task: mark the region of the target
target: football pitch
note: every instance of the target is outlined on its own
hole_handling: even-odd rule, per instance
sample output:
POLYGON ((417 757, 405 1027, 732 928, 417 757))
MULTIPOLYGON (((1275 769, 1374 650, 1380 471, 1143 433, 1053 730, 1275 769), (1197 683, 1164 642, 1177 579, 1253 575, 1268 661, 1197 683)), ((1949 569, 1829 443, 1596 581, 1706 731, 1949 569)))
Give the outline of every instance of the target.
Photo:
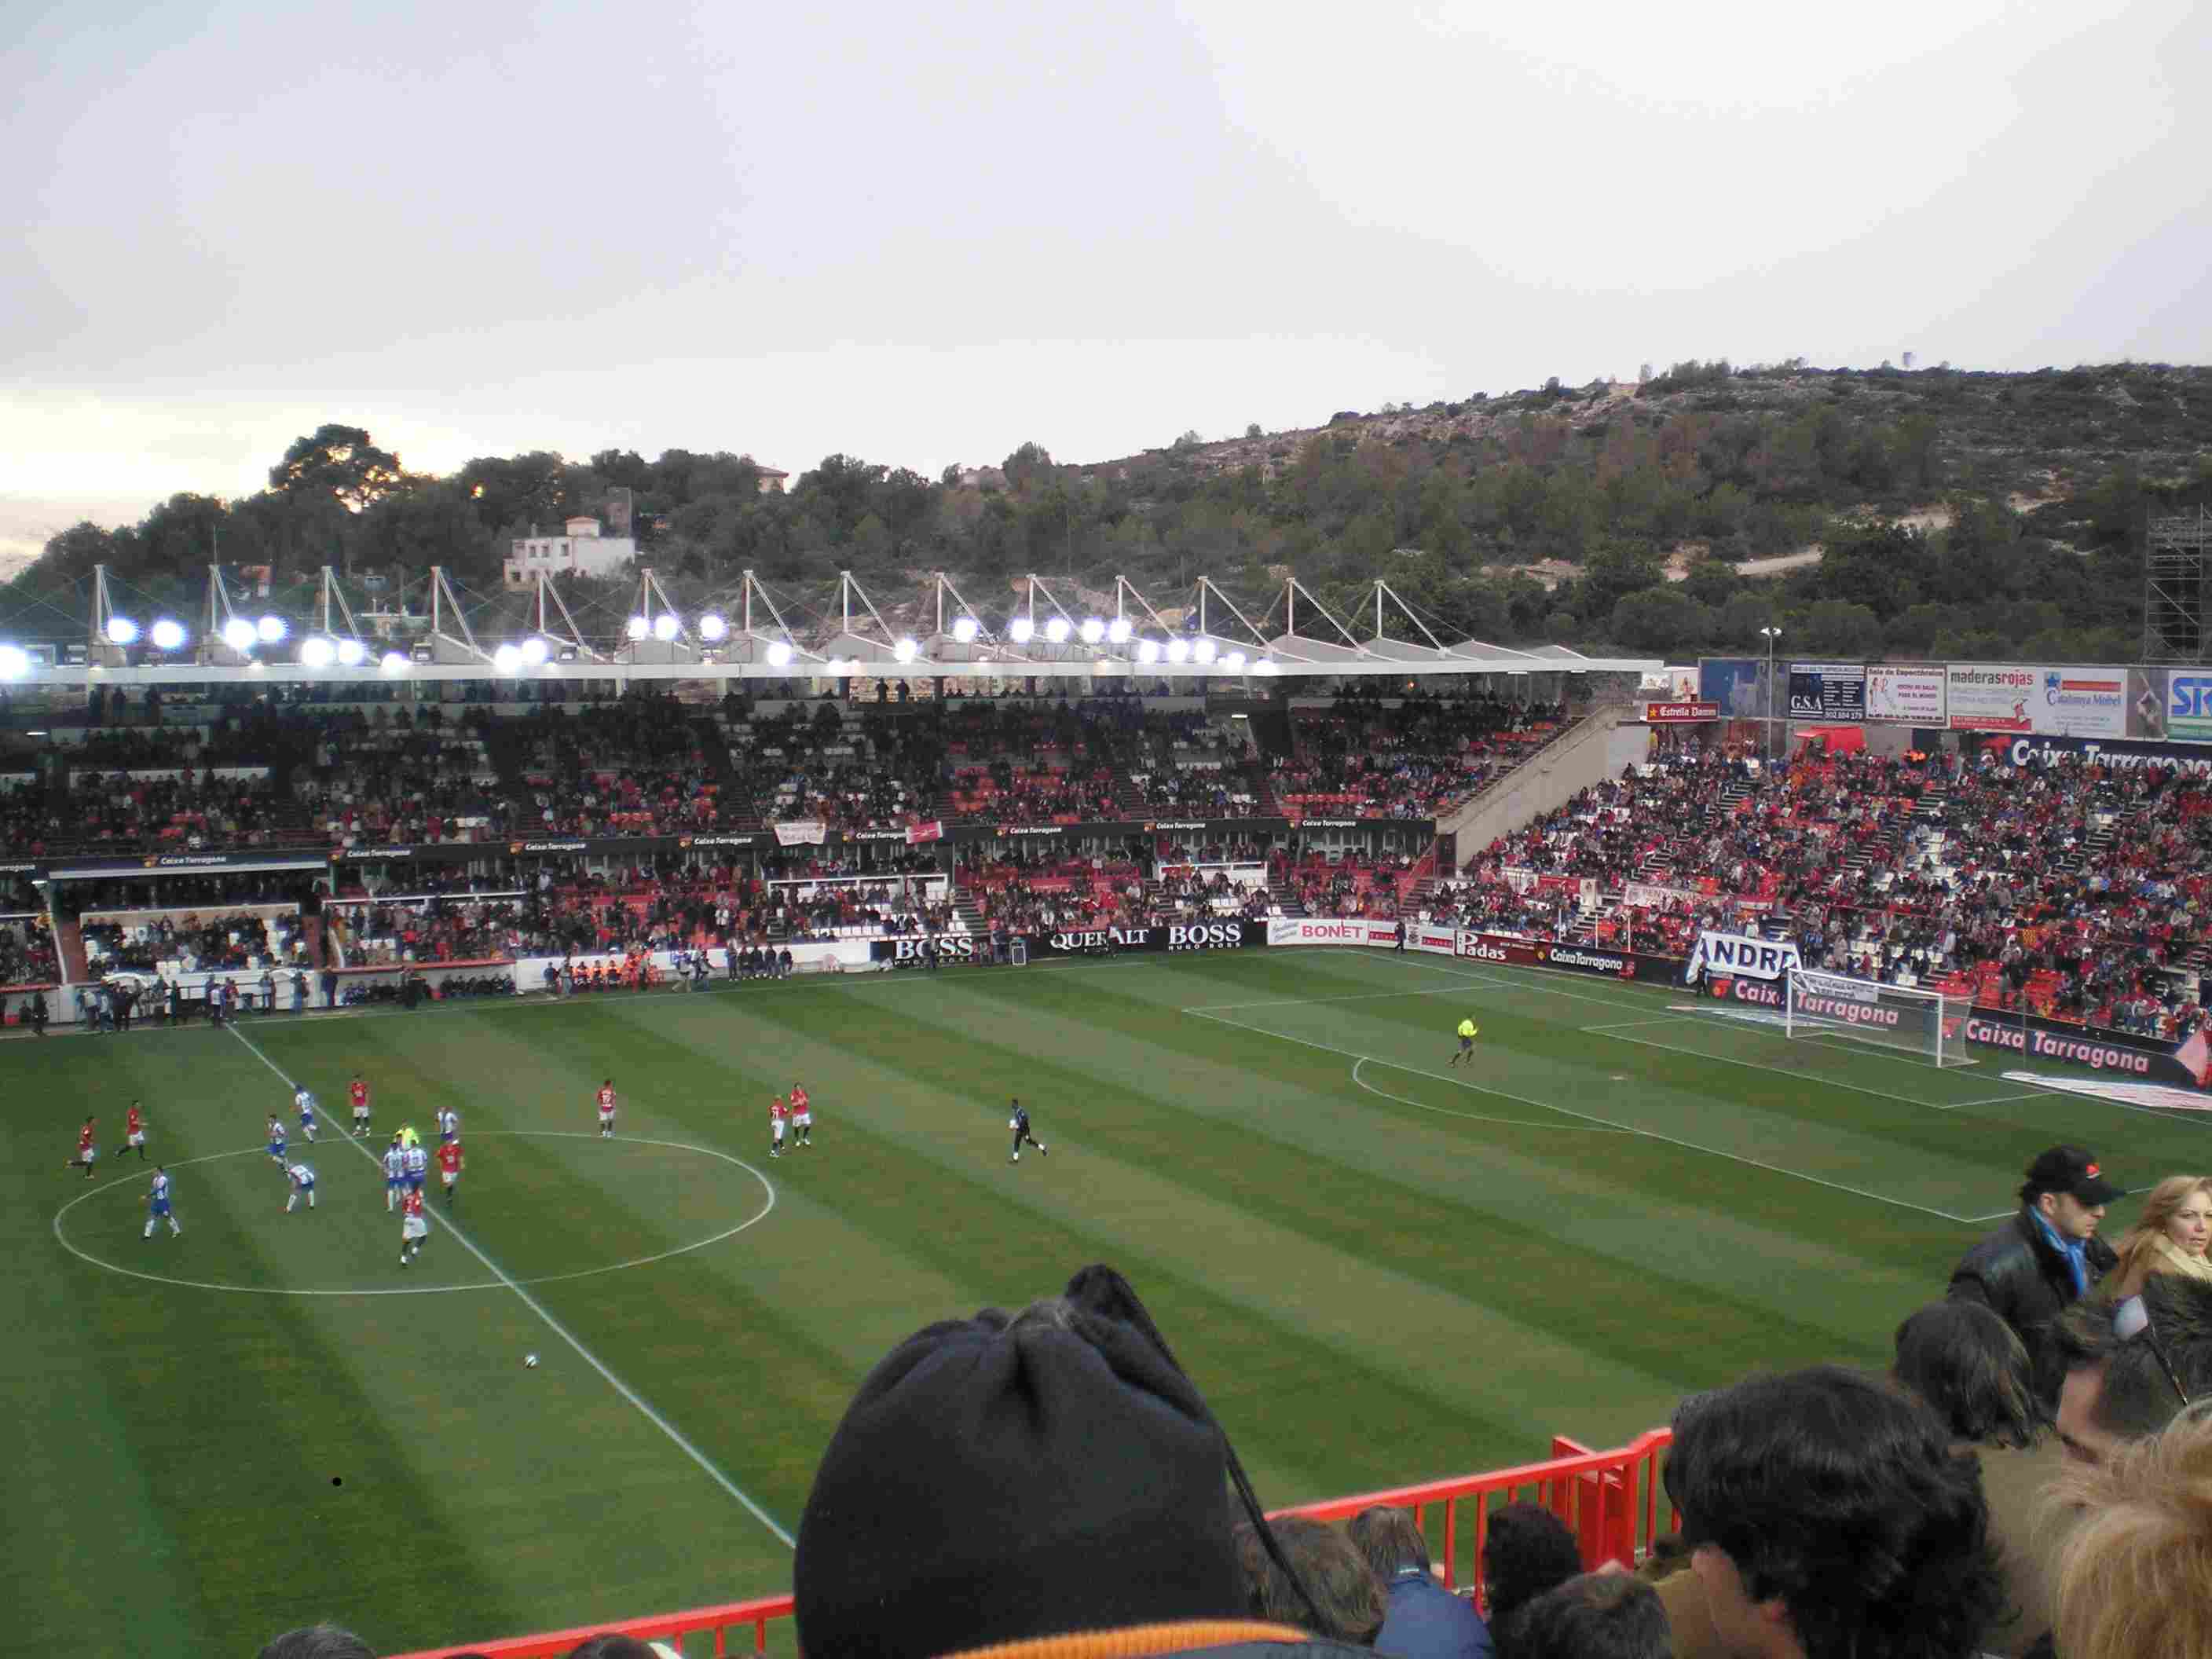
POLYGON ((1531 1460, 1559 1432, 1604 1447, 1665 1420, 1678 1398, 1763 1366, 1884 1361, 1899 1319, 1937 1295, 1964 1245, 2006 1212, 2028 1158, 2058 1139, 2086 1141, 2124 1185, 2210 1164, 2202 1121, 2007 1080, 2015 1060, 1942 1070, 1845 1042, 1790 1042, 1654 987, 1381 952, 1261 951, 872 975, 334 1017, 0 1043, 7 1195, 5 1434, 15 1495, 0 1595, 17 1606, 0 1652, 246 1653, 287 1626, 331 1617, 386 1651, 520 1633, 782 1590, 811 1473, 858 1379, 896 1340, 927 1322, 1049 1294, 1087 1261, 1121 1267, 1191 1369, 1271 1506, 1531 1460), (450 1214, 431 1176, 431 1237, 404 1271, 377 1153, 403 1122, 425 1135, 445 1105, 460 1112, 468 1164, 450 1214), (169 1165, 183 1236, 142 1237, 151 1164, 113 1158, 132 1098, 146 1103, 150 1158, 169 1165), (272 1110, 319 1176, 316 1210, 283 1213, 286 1184, 262 1148, 272 1110), (797 1079, 813 1098, 815 1147, 769 1158, 766 1106, 797 1079), (1050 1153, 1008 1162, 1007 1100, 1019 1095, 1050 1153), (374 1090, 374 1140, 348 1136, 345 1084, 357 1070, 374 1090), (100 1117, 97 1177, 64 1170, 86 1112, 100 1117), (623 1102, 617 1140, 597 1136, 592 1095, 611 1074, 623 1102), (318 1095, 320 1143, 299 1139, 290 1081, 318 1095), (1453 1026, 1470 1013, 1482 1027, 1472 1066, 1450 1066, 1453 1026))

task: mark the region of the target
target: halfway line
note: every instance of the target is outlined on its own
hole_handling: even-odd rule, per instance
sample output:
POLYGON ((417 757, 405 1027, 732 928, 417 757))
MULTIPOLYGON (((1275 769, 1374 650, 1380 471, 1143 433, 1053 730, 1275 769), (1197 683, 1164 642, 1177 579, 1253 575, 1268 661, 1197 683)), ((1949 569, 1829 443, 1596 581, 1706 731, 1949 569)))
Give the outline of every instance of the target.
MULTIPOLYGON (((488 1255, 448 1218, 443 1227, 612 1387, 787 1547, 795 1548, 795 1540, 769 1512, 736 1485, 713 1461, 637 1393, 617 1376, 533 1296, 488 1255)), ((226 1025, 230 1033, 290 1089, 299 1086, 234 1024, 226 1025)), ((358 1140, 342 1133, 337 1120, 326 1116, 318 1104, 315 1111, 333 1130, 335 1138, 351 1146, 380 1170, 382 1167, 375 1154, 358 1140)))

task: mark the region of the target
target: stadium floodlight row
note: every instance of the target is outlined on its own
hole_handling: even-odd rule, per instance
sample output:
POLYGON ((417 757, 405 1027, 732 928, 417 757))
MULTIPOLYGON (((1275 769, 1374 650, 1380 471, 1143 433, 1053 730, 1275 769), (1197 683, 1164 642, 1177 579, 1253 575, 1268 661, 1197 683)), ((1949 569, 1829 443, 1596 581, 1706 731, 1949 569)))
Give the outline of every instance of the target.
POLYGON ((1064 604, 1050 580, 1030 574, 1012 610, 988 623, 941 572, 931 580, 932 629, 895 630, 850 572, 841 573, 832 619, 796 633, 750 569, 728 606, 681 611, 650 568, 639 573, 636 602, 614 637, 580 631, 550 577, 537 576, 531 627, 513 637, 479 636, 441 567, 431 568, 422 613, 368 614, 373 627, 363 632, 332 568, 323 567, 311 617, 240 615, 219 568, 210 566, 205 612, 196 631, 172 616, 141 620, 116 607, 105 567, 95 568, 89 636, 82 640, 0 640, 0 682, 59 686, 167 686, 364 678, 588 680, 904 678, 1098 679, 1136 676, 1170 680, 1266 678, 1280 674, 1412 677, 1656 672, 1658 659, 1591 657, 1556 644, 1519 650, 1469 638, 1448 646, 1380 579, 1375 580, 1370 634, 1358 638, 1291 577, 1258 624, 1205 576, 1170 623, 1126 576, 1116 576, 1110 616, 1064 604), (1299 632, 1299 598, 1336 633, 1335 641, 1299 632), (1419 640, 1392 637, 1385 603, 1393 603, 1419 640))

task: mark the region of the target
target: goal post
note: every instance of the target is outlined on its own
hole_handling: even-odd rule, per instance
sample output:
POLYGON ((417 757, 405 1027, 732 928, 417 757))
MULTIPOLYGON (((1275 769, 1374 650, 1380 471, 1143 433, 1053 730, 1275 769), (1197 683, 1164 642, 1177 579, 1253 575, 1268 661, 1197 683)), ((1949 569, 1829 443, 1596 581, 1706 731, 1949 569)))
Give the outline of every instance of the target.
POLYGON ((1788 971, 1785 1002, 1785 1031, 1787 1037, 1842 1037, 1940 1066, 1971 1066, 1957 1018, 1966 1001, 1934 990, 1896 985, 1795 966, 1788 971))

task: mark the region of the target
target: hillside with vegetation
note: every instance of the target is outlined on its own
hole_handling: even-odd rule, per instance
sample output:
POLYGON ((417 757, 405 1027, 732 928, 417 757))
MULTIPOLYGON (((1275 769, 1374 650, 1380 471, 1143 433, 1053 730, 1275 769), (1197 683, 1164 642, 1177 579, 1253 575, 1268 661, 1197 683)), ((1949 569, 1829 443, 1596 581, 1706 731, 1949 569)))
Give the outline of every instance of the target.
MULTIPOLYGON (((1008 602, 1012 580, 1029 570, 1103 591, 1122 572, 1154 596, 1180 594, 1202 574, 1263 607, 1291 571, 1341 614, 1359 610, 1382 576, 1443 637, 1613 646, 1650 655, 1755 647, 1759 627, 1779 620, 1804 653, 2130 659, 2139 644, 2142 527, 2148 516, 2212 503, 2212 369, 2130 364, 2014 374, 1884 368, 1861 372, 1689 362, 1642 379, 1339 415, 1316 428, 1206 441, 1198 433, 1119 460, 1068 465, 1030 442, 994 465, 946 468, 939 477, 834 454, 774 492, 749 455, 605 451, 580 461, 547 453, 476 459, 447 477, 411 473, 366 430, 334 424, 299 439, 251 497, 174 496, 132 526, 76 526, 0 592, 0 627, 82 610, 84 579, 96 562, 161 604, 194 605, 209 562, 272 568, 279 590, 328 564, 395 593, 438 562, 492 614, 515 605, 496 592, 507 539, 632 492, 642 553, 685 604, 727 589, 748 567, 802 605, 845 568, 890 595, 942 568, 986 611, 1008 602)), ((620 611, 628 584, 578 582, 572 604, 620 611)))

